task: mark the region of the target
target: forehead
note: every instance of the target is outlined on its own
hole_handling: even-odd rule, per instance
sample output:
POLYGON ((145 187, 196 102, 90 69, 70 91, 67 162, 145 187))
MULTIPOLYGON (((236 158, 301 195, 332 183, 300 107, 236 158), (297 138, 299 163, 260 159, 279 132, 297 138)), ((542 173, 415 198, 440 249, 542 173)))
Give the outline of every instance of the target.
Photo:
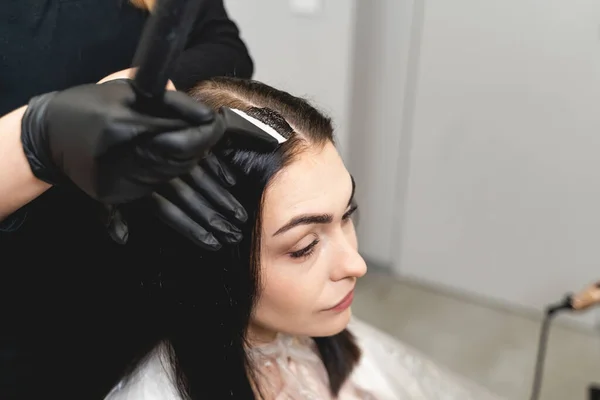
POLYGON ((276 176, 265 192, 263 215, 265 228, 268 229, 267 224, 272 223, 278 225, 276 229, 291 218, 300 214, 315 213, 338 213, 347 205, 352 188, 350 176, 339 154, 332 143, 327 143, 321 148, 311 148, 299 154, 296 159, 276 176))

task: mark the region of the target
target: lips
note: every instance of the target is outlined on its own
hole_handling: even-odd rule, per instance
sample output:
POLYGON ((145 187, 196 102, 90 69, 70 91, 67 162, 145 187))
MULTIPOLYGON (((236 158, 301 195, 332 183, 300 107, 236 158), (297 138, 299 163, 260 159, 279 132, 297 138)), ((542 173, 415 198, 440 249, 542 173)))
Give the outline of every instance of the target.
POLYGON ((346 309, 352 304, 354 292, 353 288, 340 302, 333 307, 329 308, 327 311, 342 311, 346 309))

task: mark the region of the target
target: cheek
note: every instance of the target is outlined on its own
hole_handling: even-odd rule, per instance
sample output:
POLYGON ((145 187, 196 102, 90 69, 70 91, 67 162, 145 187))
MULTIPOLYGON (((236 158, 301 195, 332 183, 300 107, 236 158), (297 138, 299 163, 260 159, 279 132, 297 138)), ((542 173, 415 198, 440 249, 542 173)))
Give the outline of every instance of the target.
POLYGON ((262 288, 257 306, 257 315, 262 314, 277 314, 274 316, 279 316, 293 315, 298 316, 315 312, 316 304, 322 290, 322 284, 312 274, 304 273, 302 265, 283 265, 270 268, 264 268, 268 271, 262 271, 262 288))

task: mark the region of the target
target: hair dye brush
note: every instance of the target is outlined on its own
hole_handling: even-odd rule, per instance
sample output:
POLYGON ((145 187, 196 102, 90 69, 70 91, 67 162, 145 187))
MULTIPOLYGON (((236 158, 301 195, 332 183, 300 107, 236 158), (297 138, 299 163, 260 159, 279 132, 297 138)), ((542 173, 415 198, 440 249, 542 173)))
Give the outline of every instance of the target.
POLYGON ((133 86, 137 94, 137 100, 138 106, 143 107, 162 99, 175 61, 185 48, 186 43, 202 4, 202 0, 158 0, 145 26, 135 54, 133 64, 138 67, 137 71, 133 80, 133 86))
POLYGON ((582 291, 572 296, 570 303, 572 309, 576 311, 581 311, 589 308, 595 305, 600 305, 600 281, 589 286, 582 291))
MULTIPOLYGON (((200 11, 203 2, 199 0, 158 0, 145 26, 135 54, 133 64, 138 67, 132 85, 136 93, 136 107, 143 111, 149 111, 162 101, 166 86, 173 69, 174 63, 184 49, 189 35, 200 11)), ((241 111, 223 108, 217 115, 223 122, 228 138, 234 141, 234 145, 248 147, 268 151, 272 150, 285 140, 277 132, 241 111)))

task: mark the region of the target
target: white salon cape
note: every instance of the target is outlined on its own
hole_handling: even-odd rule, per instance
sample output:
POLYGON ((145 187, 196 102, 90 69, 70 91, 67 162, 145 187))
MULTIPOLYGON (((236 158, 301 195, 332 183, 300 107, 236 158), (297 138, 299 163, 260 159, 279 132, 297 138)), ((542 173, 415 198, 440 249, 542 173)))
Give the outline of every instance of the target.
MULTIPOLYGON (((338 400, 494 400, 501 399, 487 390, 452 373, 448 370, 429 360, 418 352, 386 334, 354 318, 347 328, 353 333, 362 352, 361 360, 339 392, 338 400)), ((254 360, 258 374, 266 378, 259 380, 263 394, 267 400, 327 400, 332 398, 329 393, 327 375, 312 340, 308 338, 298 338, 280 335, 274 342, 252 349, 250 356, 254 360)), ((106 400, 181 400, 173 383, 173 373, 169 370, 163 350, 158 348, 134 374, 119 385, 107 396, 106 400)))

